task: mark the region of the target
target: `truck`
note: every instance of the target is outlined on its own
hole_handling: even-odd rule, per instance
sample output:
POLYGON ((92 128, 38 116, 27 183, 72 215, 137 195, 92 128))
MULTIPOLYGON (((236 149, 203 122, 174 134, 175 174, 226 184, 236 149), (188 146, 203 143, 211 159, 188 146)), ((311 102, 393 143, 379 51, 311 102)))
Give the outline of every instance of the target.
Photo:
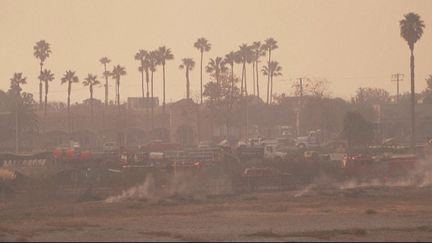
POLYGON ((296 146, 300 149, 306 149, 317 148, 321 146, 322 141, 321 134, 320 130, 316 130, 314 131, 310 131, 307 136, 304 136, 298 137, 294 140, 296 140, 296 146))

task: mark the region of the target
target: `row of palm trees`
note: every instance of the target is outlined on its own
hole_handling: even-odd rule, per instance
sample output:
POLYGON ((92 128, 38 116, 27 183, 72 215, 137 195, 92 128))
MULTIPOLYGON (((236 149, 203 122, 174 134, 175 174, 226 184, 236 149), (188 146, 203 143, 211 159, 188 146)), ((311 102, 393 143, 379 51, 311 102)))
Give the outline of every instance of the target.
MULTIPOLYGON (((272 103, 273 85, 273 77, 281 75, 281 66, 275 61, 270 60, 272 51, 278 48, 277 43, 273 38, 267 38, 263 44, 260 42, 254 42, 250 45, 244 44, 240 45, 238 51, 232 51, 223 57, 210 58, 206 68, 206 72, 212 75, 218 84, 220 75, 228 72, 227 64, 231 65, 231 78, 232 88, 234 85, 234 64, 238 64, 242 65, 241 80, 241 96, 248 96, 246 73, 247 64, 252 64, 253 68, 253 94, 259 96, 259 69, 260 57, 265 56, 268 51, 268 62, 261 70, 263 74, 268 77, 267 88, 267 103, 272 103)), ((165 114, 166 97, 165 92, 166 88, 165 71, 165 62, 174 59, 171 49, 161 45, 158 49, 150 51, 140 49, 133 58, 139 62, 138 70, 141 74, 142 97, 151 98, 151 127, 154 128, 153 116, 154 106, 153 79, 157 66, 162 66, 163 78, 163 111, 165 114), (147 91, 145 94, 144 76, 144 72, 147 91)), ((50 55, 51 51, 49 43, 41 39, 34 47, 34 55, 40 62, 40 73, 39 77, 40 83, 40 107, 42 107, 42 87, 44 82, 45 88, 44 114, 46 112, 48 97, 49 83, 55 79, 54 75, 49 69, 43 69, 44 62, 50 55)), ((104 67, 103 76, 105 79, 105 106, 108 106, 109 86, 109 78, 115 79, 115 102, 120 108, 120 85, 121 77, 127 74, 125 67, 118 65, 114 66, 112 71, 107 70, 107 65, 112 61, 107 57, 102 57, 99 61, 104 67)), ((211 50, 211 45, 206 38, 200 38, 194 43, 194 47, 201 53, 200 68, 200 103, 202 103, 203 85, 202 75, 203 71, 203 53, 211 50)), ((78 83, 79 80, 74 71, 68 70, 61 79, 61 84, 68 84, 67 106, 68 120, 68 128, 70 131, 70 99, 73 83, 78 83)), ((178 68, 186 70, 186 97, 190 99, 190 84, 189 73, 193 70, 195 63, 192 58, 183 58, 182 63, 178 68)), ((89 74, 84 80, 83 85, 89 87, 90 94, 91 116, 93 120, 93 92, 94 86, 101 84, 96 75, 89 74)))

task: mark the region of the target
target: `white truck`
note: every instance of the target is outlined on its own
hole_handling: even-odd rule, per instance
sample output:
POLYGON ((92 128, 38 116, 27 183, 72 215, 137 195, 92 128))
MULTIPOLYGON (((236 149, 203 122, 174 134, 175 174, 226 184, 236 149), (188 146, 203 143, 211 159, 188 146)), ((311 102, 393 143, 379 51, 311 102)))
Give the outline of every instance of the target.
POLYGON ((295 140, 296 140, 296 146, 300 149, 305 149, 316 148, 321 146, 321 134, 320 130, 315 130, 317 131, 310 131, 308 135, 308 136, 297 137, 295 140))

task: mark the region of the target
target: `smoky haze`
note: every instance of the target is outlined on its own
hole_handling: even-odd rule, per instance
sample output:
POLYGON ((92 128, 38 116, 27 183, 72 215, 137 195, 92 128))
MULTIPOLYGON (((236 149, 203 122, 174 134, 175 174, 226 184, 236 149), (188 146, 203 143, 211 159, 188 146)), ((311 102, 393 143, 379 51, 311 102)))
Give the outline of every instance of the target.
MULTIPOLYGON (((50 86, 50 101, 65 101, 67 90, 66 86, 60 86, 59 78, 67 70, 74 69, 82 80, 89 73, 101 75, 102 67, 98 61, 102 56, 110 57, 113 65, 120 64, 126 67, 128 73, 122 82, 123 101, 129 96, 140 96, 140 74, 137 69, 139 63, 132 58, 138 49, 151 50, 163 45, 171 48, 175 58, 166 64, 167 102, 178 100, 186 96, 184 88, 184 74, 178 67, 183 57, 191 57, 197 62, 201 56, 192 44, 200 37, 206 37, 212 45, 212 50, 204 55, 204 65, 210 57, 223 56, 243 43, 249 44, 271 37, 278 41, 279 47, 272 55, 284 68, 283 76, 274 78, 275 92, 291 94, 293 81, 301 76, 325 78, 330 82, 329 89, 333 95, 348 99, 354 95, 356 88, 361 86, 385 88, 393 95, 397 88, 390 82, 393 72, 409 74, 409 53, 406 43, 400 36, 398 22, 405 13, 413 11, 422 16, 426 26, 432 26, 432 21, 427 14, 432 10, 432 2, 428 1, 258 1, 206 1, 155 1, 15 1, 1 0, 1 6, 0 27, 6 34, 0 39, 0 51, 3 61, 0 73, 0 89, 7 90, 12 72, 23 72, 30 82, 22 88, 34 94, 38 93, 38 62, 32 55, 34 43, 43 39, 51 44, 52 54, 47 60, 45 66, 54 72, 56 79, 50 86)), ((416 69, 417 91, 426 86, 424 81, 432 64, 432 57, 428 54, 432 49, 431 32, 427 31, 416 46, 416 69)), ((80 102, 88 96, 87 88, 78 85, 73 87, 72 102, 80 102)), ((199 67, 190 73, 192 96, 199 93, 199 67)), ((162 96, 162 73, 159 67, 155 75, 155 95, 162 96)), ((95 98, 103 100, 103 88, 95 88, 95 98)), ((401 82, 401 92, 409 91, 409 82, 401 82)), ((210 79, 204 73, 204 83, 210 79)), ((114 84, 109 88, 114 95, 114 84)), ((240 75, 239 66, 235 74, 240 75)))

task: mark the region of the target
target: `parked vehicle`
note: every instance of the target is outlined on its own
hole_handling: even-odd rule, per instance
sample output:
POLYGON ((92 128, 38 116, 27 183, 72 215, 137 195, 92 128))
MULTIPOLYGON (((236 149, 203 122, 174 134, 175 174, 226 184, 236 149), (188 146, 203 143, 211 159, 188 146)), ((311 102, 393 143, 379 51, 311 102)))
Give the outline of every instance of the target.
POLYGON ((315 130, 317 131, 310 131, 308 135, 307 136, 297 137, 296 140, 296 146, 300 149, 304 149, 315 148, 320 147, 322 142, 321 139, 321 134, 320 130, 315 130))

